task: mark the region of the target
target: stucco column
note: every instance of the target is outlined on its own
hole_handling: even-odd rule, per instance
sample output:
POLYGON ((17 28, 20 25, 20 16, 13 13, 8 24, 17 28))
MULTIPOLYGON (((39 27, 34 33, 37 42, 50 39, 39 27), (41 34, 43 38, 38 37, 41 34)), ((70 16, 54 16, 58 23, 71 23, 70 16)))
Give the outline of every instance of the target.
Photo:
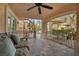
POLYGON ((77 13, 76 25, 76 29, 75 38, 74 46, 76 47, 74 47, 75 51, 75 55, 79 56, 79 10, 77 13))
POLYGON ((43 20, 42 23, 42 36, 43 38, 47 38, 47 22, 43 20))

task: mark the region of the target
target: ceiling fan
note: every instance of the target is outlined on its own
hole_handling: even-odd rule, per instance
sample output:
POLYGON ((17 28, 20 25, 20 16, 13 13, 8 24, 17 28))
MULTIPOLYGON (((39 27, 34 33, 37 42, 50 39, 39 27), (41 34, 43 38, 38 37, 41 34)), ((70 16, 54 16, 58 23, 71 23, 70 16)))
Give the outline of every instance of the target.
POLYGON ((34 8, 37 7, 38 7, 38 11, 40 15, 41 13, 41 7, 42 7, 52 10, 54 8, 46 5, 41 4, 43 3, 35 3, 34 2, 35 6, 33 6, 27 9, 27 11, 29 11, 34 8))

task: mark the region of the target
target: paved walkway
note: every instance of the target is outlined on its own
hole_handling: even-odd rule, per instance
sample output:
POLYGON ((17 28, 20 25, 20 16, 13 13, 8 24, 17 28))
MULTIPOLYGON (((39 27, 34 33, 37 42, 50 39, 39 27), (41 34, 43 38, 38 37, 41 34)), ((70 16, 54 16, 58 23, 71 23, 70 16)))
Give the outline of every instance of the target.
POLYGON ((28 40, 28 44, 30 48, 31 52, 31 55, 34 56, 70 56, 74 55, 74 50, 67 47, 63 45, 61 45, 57 43, 50 40, 44 39, 38 37, 37 39, 33 39, 33 38, 28 40))

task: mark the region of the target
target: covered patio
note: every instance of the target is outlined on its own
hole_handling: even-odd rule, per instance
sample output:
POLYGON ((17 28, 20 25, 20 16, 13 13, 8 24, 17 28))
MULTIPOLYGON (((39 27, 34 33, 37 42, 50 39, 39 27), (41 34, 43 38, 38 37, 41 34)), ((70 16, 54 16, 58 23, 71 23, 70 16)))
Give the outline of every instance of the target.
MULTIPOLYGON (((22 52, 25 46, 27 50, 29 51, 22 55, 28 55, 33 56, 37 55, 38 56, 42 55, 44 56, 48 55, 46 56, 68 56, 79 55, 79 32, 78 34, 79 30, 79 4, 65 3, 42 3, 42 5, 47 5, 52 7, 52 9, 50 10, 39 6, 34 8, 28 11, 26 10, 31 7, 36 5, 33 3, 3 3, 1 4, 0 5, 0 33, 5 33, 5 31, 8 35, 13 34, 15 34, 19 37, 20 41, 21 41, 19 45, 21 45, 18 47, 23 48, 21 50, 22 52), (41 8, 41 14, 39 11, 39 7, 41 8), (22 47, 21 46, 22 44, 22 47)), ((18 50, 21 51, 18 48, 16 51, 18 50)), ((20 51, 19 54, 18 55, 22 53, 20 51)), ((13 45, 16 47, 18 46, 13 45)), ((26 51, 25 49, 24 51, 26 51)))

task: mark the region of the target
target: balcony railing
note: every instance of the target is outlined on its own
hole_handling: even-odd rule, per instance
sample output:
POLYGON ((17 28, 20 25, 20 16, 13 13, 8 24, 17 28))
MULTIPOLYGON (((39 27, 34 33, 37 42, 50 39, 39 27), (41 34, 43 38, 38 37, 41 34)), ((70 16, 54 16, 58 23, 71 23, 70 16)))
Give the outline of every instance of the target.
POLYGON ((51 34, 49 31, 47 34, 47 39, 50 39, 56 42, 66 46, 70 48, 74 48, 74 37, 73 33, 68 33, 64 34, 62 33, 55 33, 51 34))

